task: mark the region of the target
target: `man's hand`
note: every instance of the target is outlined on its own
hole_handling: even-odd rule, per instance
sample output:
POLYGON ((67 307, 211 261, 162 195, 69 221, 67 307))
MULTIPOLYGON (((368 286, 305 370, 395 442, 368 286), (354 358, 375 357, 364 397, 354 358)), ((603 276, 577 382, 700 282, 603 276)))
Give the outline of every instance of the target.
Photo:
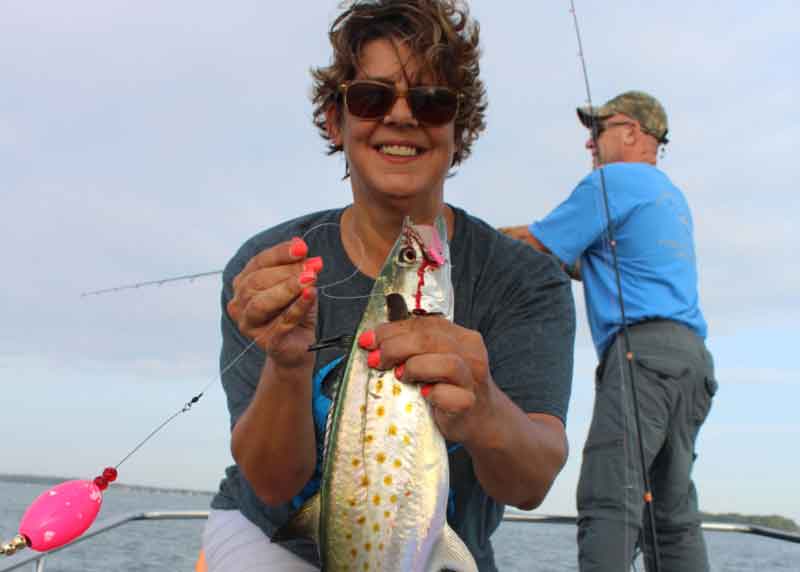
POLYGON ((317 292, 314 285, 323 265, 321 258, 306 258, 309 249, 302 239, 296 238, 262 251, 251 259, 233 282, 234 295, 227 305, 228 314, 244 335, 257 340, 258 345, 264 349, 277 366, 292 367, 310 359, 307 347, 315 341, 317 313, 317 292))
POLYGON ((551 252, 535 237, 530 232, 528 226, 512 226, 510 227, 502 227, 498 228, 498 231, 512 238, 525 242, 537 250, 547 253, 551 252))

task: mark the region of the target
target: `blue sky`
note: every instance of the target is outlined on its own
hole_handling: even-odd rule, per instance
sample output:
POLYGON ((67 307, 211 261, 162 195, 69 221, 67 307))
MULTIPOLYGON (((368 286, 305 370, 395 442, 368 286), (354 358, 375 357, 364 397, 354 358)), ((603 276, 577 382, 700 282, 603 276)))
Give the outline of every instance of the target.
MULTIPOLYGON (((83 299, 85 290, 221 268, 242 241, 265 227, 306 212, 349 203, 341 158, 328 157, 310 122, 309 67, 328 62, 326 29, 336 12, 336 2, 293 3, 235 2, 45 2, 34 0, 0 5, 0 228, 5 282, 0 299, 0 378, 4 395, 0 429, 6 440, 1 471, 90 476, 120 460, 143 436, 217 376, 219 282, 217 278, 83 299)), ((577 2, 594 101, 599 103, 629 88, 650 91, 664 103, 670 117, 672 140, 660 165, 687 194, 695 220, 701 296, 721 388, 700 440, 696 478, 703 510, 783 514, 800 520, 797 490, 800 378, 797 362, 800 274, 794 257, 799 243, 788 225, 797 207, 798 80, 793 59, 800 8, 792 1, 726 2, 722 8, 685 1, 658 4, 619 0, 613 3, 577 2)), ((529 223, 559 203, 591 165, 574 109, 586 100, 568 2, 474 2, 470 6, 483 27, 482 71, 489 93, 488 129, 446 189, 446 199, 497 226, 529 223)), ((227 417, 222 389, 214 383, 204 399, 121 467, 120 479, 132 483, 214 489, 229 459, 227 417)), ((540 512, 571 514, 581 449, 591 415, 594 355, 585 321, 580 288, 575 289, 580 318, 569 426, 572 456, 540 512)))

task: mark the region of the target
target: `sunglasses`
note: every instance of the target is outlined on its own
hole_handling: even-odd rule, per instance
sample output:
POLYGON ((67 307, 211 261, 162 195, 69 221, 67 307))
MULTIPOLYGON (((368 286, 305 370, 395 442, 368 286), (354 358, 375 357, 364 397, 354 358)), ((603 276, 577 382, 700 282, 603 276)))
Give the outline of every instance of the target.
POLYGON ((456 117, 459 109, 462 94, 447 87, 435 86, 420 86, 402 90, 398 89, 393 85, 369 80, 356 80, 341 84, 340 90, 343 94, 345 106, 350 114, 360 119, 371 120, 381 119, 389 114, 397 99, 401 97, 405 98, 412 114, 419 124, 427 126, 440 126, 448 123, 456 117))
POLYGON ((599 122, 599 121, 595 123, 595 137, 598 138, 607 130, 614 127, 623 126, 634 126, 636 123, 627 121, 613 122, 599 122))

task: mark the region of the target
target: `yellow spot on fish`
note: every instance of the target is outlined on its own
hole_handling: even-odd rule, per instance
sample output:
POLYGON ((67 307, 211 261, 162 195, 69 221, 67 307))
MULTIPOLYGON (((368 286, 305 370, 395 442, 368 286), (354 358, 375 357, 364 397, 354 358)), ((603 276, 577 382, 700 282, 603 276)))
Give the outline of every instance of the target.
POLYGON ((386 518, 390 518, 391 514, 390 511, 386 510, 388 511, 384 511, 384 517, 386 518))
POLYGON ((357 551, 354 547, 352 550, 351 548, 351 555, 354 559, 357 555, 357 551))
POLYGON ((381 552, 384 548, 384 544, 382 543, 381 542, 378 546, 379 550, 381 550, 381 552))
POLYGON ((413 406, 411 402, 410 402, 405 405, 405 410, 407 413, 411 413, 413 410, 413 406))
POLYGON ((398 431, 397 426, 393 424, 389 426, 388 430, 388 434, 391 436, 396 436, 398 431))
POLYGON ((361 414, 365 414, 366 412, 366 405, 362 404, 360 407, 360 412, 361 414))
POLYGON ((361 486, 365 487, 369 486, 370 482, 368 476, 364 475, 361 480, 361 486))
POLYGON ((357 520, 357 522, 359 525, 363 525, 365 523, 366 519, 364 516, 360 516, 357 520))
POLYGON ((377 505, 376 506, 380 505, 381 499, 380 495, 375 494, 373 498, 373 504, 377 505))
POLYGON ((395 468, 401 468, 402 464, 401 460, 399 459, 395 459, 394 463, 393 463, 395 468))
POLYGON ((351 507, 355 507, 357 503, 355 498, 351 497, 349 500, 348 498, 348 502, 351 507))
POLYGON ((385 462, 386 460, 386 456, 385 454, 381 452, 376 455, 376 461, 381 464, 385 462))
POLYGON ((383 378, 379 378, 376 383, 376 390, 377 392, 381 392, 383 388, 384 384, 383 383, 383 378))
POLYGON ((379 418, 385 415, 385 410, 384 406, 378 406, 376 412, 379 418))
POLYGON ((409 436, 407 435, 406 434, 403 438, 403 442, 405 445, 409 445, 411 444, 411 440, 409 436))
POLYGON ((347 540, 351 540, 352 538, 352 534, 350 533, 346 533, 345 537, 347 540))
POLYGON ((365 436, 365 442, 369 444, 370 443, 372 443, 374 439, 374 436, 371 434, 369 434, 365 436))
POLYGON ((384 481, 385 485, 389 486, 391 485, 393 481, 391 476, 390 475, 386 475, 388 476, 385 476, 384 481))
POLYGON ((380 530, 380 525, 376 523, 373 526, 373 532, 378 533, 380 530))
POLYGON ((390 496, 390 502, 393 504, 397 503, 398 499, 397 495, 394 494, 390 496))
POLYGON ((372 547, 371 543, 367 542, 366 544, 365 542, 364 548, 367 552, 371 551, 372 547))
POLYGON ((360 459, 356 458, 353 458, 352 462, 352 466, 354 467, 358 467, 360 464, 360 459))
POLYGON ((394 384, 392 388, 392 392, 394 396, 397 396, 401 394, 402 390, 401 386, 398 384, 394 384))

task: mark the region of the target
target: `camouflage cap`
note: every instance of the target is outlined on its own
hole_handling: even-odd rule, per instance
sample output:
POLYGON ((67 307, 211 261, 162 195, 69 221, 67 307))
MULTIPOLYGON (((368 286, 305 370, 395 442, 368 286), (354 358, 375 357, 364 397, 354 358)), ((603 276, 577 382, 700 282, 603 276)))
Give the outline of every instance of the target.
POLYGON ((576 108, 579 119, 584 126, 590 128, 595 120, 608 118, 618 113, 626 115, 638 121, 642 131, 656 138, 658 142, 663 144, 667 143, 668 124, 666 112, 660 102, 652 96, 644 92, 638 91, 628 91, 611 99, 601 106, 593 108, 586 106, 576 108))

